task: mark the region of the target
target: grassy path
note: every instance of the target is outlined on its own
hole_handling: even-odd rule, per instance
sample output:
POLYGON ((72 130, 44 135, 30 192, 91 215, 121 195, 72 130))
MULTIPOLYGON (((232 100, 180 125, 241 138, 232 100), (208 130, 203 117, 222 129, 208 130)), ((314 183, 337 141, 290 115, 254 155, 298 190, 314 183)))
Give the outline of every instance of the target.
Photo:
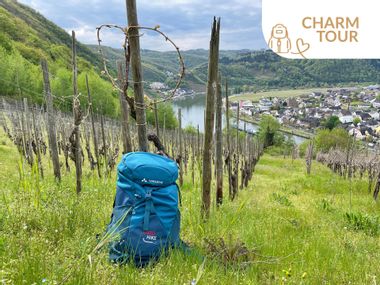
POLYGON ((102 233, 109 221, 115 188, 115 175, 100 181, 88 170, 84 171, 84 188, 81 196, 77 198, 74 188, 75 183, 73 173, 64 176, 61 186, 54 183, 50 175, 44 181, 40 181, 25 168, 23 180, 19 184, 18 153, 7 140, 0 144, 0 255, 2 266, 0 278, 4 284, 58 284, 63 280, 68 284, 188 284, 198 276, 200 284, 380 284, 380 237, 369 234, 365 227, 356 231, 345 217, 346 212, 361 213, 374 217, 380 213, 380 206, 372 201, 365 182, 355 180, 352 185, 352 207, 350 203, 349 184, 318 163, 314 163, 311 176, 305 175, 304 161, 286 159, 264 155, 258 165, 252 182, 248 189, 240 192, 237 200, 233 202, 226 201, 218 211, 213 208, 209 223, 202 223, 199 215, 200 203, 200 179, 196 179, 195 185, 190 184, 190 175, 185 177, 185 184, 182 189, 183 200, 182 213, 182 238, 200 251, 204 252, 204 238, 212 239, 222 237, 233 242, 240 240, 257 252, 250 265, 244 268, 234 267, 225 268, 219 261, 208 258, 204 264, 194 255, 186 256, 177 250, 154 266, 141 270, 129 265, 120 267, 108 263, 106 250, 92 252, 97 243, 95 234, 102 233))

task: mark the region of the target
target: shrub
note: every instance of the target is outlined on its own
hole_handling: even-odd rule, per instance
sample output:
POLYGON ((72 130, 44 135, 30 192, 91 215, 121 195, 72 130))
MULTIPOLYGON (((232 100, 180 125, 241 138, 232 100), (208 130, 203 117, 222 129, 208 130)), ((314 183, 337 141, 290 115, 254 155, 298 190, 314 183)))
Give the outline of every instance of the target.
POLYGON ((324 198, 324 199, 321 200, 320 205, 319 205, 321 209, 325 211, 330 212, 334 211, 334 207, 332 205, 331 201, 324 198))
POLYGON ((375 236, 379 235, 380 231, 380 220, 378 216, 374 216, 366 214, 358 213, 346 213, 344 216, 346 221, 349 228, 356 231, 362 231, 367 234, 373 236, 375 236))
POLYGON ((348 145, 350 137, 347 131, 341 128, 336 128, 332 130, 325 129, 321 130, 318 131, 316 136, 315 137, 315 143, 316 149, 317 151, 328 152, 331 148, 335 148, 346 149, 348 145))
POLYGON ((335 116, 330 116, 330 117, 326 119, 322 122, 322 126, 326 128, 327 129, 332 130, 340 125, 341 123, 339 119, 339 117, 335 116))
POLYGON ((259 137, 263 142, 265 147, 271 146, 276 144, 276 141, 280 140, 280 138, 278 132, 280 128, 280 123, 272 116, 268 115, 264 115, 261 119, 259 125, 259 134, 258 132, 259 137))
POLYGON ((205 239, 206 246, 208 254, 212 259, 216 259, 221 261, 224 266, 233 266, 244 267, 248 265, 255 259, 256 255, 256 250, 249 249, 244 242, 238 240, 236 241, 232 239, 232 235, 227 242, 223 238, 215 239, 205 239))
POLYGON ((272 196, 274 200, 275 201, 284 206, 290 207, 291 205, 292 207, 292 203, 287 197, 287 196, 276 193, 273 193, 272 196))

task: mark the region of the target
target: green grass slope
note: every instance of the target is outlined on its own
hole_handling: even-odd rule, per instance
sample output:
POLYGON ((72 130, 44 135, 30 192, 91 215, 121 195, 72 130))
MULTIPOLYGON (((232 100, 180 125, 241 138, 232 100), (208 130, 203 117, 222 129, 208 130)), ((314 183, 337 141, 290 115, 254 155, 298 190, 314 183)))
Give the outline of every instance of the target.
POLYGON ((318 163, 313 163, 312 173, 309 177, 305 173, 304 161, 264 155, 258 165, 252 181, 247 190, 240 192, 235 202, 225 201, 218 211, 213 207, 209 222, 203 223, 200 217, 200 179, 196 179, 195 186, 190 181, 190 175, 186 175, 182 193, 182 238, 192 245, 194 249, 207 257, 204 263, 194 254, 188 255, 175 251, 155 265, 144 269, 137 269, 130 265, 120 267, 108 263, 106 249, 95 251, 97 243, 96 234, 102 234, 109 221, 115 190, 115 174, 99 180, 86 163, 83 175, 83 193, 77 198, 75 191, 74 173, 65 174, 61 184, 57 185, 52 178, 51 168, 45 170, 46 180, 39 180, 37 174, 29 171, 27 166, 19 163, 17 150, 2 136, 0 148, 0 259, 2 264, 1 279, 3 283, 24 284, 187 284, 196 279, 199 284, 378 284, 380 274, 380 242, 377 216, 380 209, 367 192, 367 184, 363 181, 353 180, 351 197, 349 182, 343 180, 318 163), (252 259, 243 266, 224 266, 219 259, 208 256, 203 238, 216 239, 221 237, 234 243, 239 240, 255 251, 252 259), (371 219, 371 223, 354 222, 346 218, 346 212, 371 219))

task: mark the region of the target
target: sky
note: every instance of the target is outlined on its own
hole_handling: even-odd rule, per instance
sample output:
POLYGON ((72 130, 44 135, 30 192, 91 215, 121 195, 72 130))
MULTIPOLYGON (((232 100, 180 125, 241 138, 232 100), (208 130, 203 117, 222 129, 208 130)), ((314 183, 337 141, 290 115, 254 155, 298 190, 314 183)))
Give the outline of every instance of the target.
MULTIPOLYGON (((261 27, 261 0, 136 0, 138 13, 139 23, 142 26, 154 27, 160 24, 160 30, 164 32, 178 45, 181 50, 198 49, 208 49, 213 16, 221 17, 221 25, 220 48, 224 50, 250 49, 252 50, 266 48, 266 46, 261 27)), ((63 1, 43 0, 20 0, 18 1, 30 6, 67 31, 75 30, 78 40, 87 44, 96 44, 96 27, 105 24, 114 24, 125 26, 126 22, 125 0, 67 0, 63 1)), ((157 35, 151 32, 145 32, 141 40, 141 48, 164 51, 173 49, 170 45, 157 35)), ((115 32, 107 32, 102 35, 103 44, 117 48, 121 47, 123 36, 115 32)))

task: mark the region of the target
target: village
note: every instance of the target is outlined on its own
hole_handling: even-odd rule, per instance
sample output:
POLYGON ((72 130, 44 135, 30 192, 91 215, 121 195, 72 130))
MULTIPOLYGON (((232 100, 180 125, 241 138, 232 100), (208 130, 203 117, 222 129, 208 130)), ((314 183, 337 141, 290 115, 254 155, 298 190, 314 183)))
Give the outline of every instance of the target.
MULTIPOLYGON (((164 83, 160 82, 153 82, 149 84, 149 86, 148 90, 157 94, 157 92, 161 96, 166 97, 171 94, 173 90, 169 86, 164 83)), ((189 97, 193 98, 196 94, 197 93, 193 90, 189 88, 179 88, 175 90, 175 91, 173 99, 174 101, 178 101, 183 100, 189 97)), ((169 74, 168 72, 167 75, 169 74)))
POLYGON ((334 117, 341 127, 347 130, 357 140, 363 141, 368 147, 373 148, 380 143, 380 85, 373 85, 365 87, 357 87, 330 89, 325 92, 314 92, 296 97, 284 98, 273 97, 261 98, 257 103, 249 100, 232 102, 231 109, 234 113, 239 106, 242 116, 253 121, 259 121, 262 115, 271 115, 277 119, 282 126, 297 130, 314 134, 317 129, 323 126, 326 121, 332 117, 334 117))

